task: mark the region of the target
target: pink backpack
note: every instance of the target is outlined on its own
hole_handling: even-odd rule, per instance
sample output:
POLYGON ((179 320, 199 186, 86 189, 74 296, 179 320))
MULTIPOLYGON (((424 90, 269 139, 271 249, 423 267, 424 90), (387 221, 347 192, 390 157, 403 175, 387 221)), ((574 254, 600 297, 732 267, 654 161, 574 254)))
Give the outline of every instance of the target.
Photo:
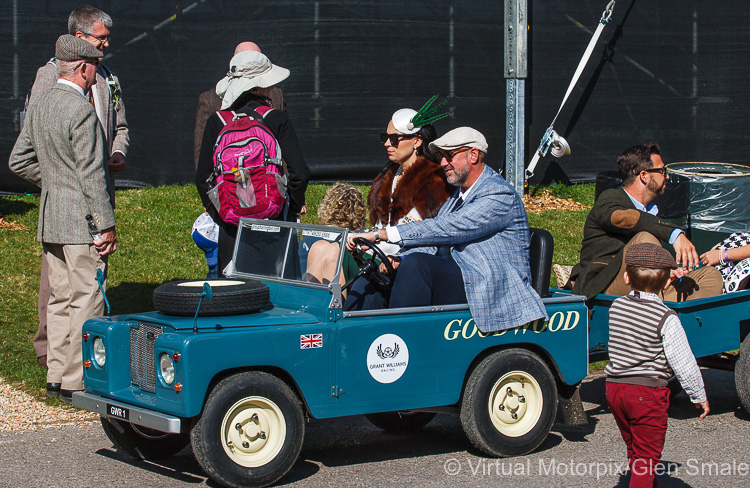
POLYGON ((259 106, 254 110, 254 114, 235 113, 234 111, 217 111, 219 118, 225 124, 216 141, 213 158, 216 186, 213 191, 218 190, 219 216, 226 222, 238 225, 240 217, 265 218, 273 218, 281 213, 286 199, 287 183, 283 170, 281 150, 277 140, 269 128, 264 124, 263 119, 273 108, 266 106, 259 106))

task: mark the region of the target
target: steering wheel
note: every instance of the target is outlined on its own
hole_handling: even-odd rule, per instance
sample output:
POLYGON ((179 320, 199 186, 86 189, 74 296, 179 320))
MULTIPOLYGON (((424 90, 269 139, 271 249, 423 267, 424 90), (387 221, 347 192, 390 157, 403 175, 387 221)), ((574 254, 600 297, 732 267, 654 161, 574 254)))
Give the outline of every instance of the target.
POLYGON ((373 255, 369 258, 364 258, 362 254, 352 253, 353 258, 359 267, 359 272, 344 284, 343 289, 347 289, 352 285, 355 280, 361 276, 365 276, 378 286, 384 289, 389 289, 392 287, 396 272, 386 254, 376 245, 370 241, 361 237, 357 237, 352 241, 359 246, 366 246, 373 251, 373 255), (386 272, 382 273, 379 269, 379 264, 375 261, 378 257, 386 267, 386 272))

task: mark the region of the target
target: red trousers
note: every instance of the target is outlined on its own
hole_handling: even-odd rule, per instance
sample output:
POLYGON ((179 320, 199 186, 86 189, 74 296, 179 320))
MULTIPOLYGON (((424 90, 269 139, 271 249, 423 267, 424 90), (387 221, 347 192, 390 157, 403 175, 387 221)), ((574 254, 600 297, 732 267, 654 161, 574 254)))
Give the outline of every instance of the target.
POLYGON ((652 387, 606 382, 606 391, 608 404, 626 444, 628 460, 631 473, 630 488, 650 488, 656 486, 654 470, 659 463, 664 445, 667 427, 669 399, 669 389, 665 387, 652 387))

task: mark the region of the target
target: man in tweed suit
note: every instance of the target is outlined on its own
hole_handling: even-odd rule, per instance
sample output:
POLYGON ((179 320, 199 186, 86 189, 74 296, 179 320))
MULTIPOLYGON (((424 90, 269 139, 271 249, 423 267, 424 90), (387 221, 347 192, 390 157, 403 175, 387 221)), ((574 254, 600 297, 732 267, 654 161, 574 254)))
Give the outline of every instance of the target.
POLYGON ((622 296, 631 292, 624 278, 625 267, 623 257, 630 245, 646 242, 661 245, 661 241, 669 242, 675 250, 677 263, 684 267, 672 271, 673 282, 663 293, 664 301, 681 301, 707 297, 721 294, 723 287, 721 275, 714 267, 705 267, 689 272, 700 262, 694 246, 680 229, 658 217, 658 208, 651 202, 665 191, 668 176, 657 144, 649 143, 628 148, 617 158, 618 170, 623 181, 623 187, 605 190, 597 199, 585 222, 580 261, 572 270, 570 280, 574 282, 572 291, 590 298, 600 293, 622 296))
POLYGON ((40 208, 37 238, 43 245, 44 258, 48 265, 50 292, 47 313, 48 335, 47 357, 48 361, 47 394, 68 402, 72 399, 72 392, 83 389, 81 331, 84 320, 103 313, 103 298, 94 279, 98 268, 106 274, 107 258, 117 248, 114 211, 114 189, 108 175, 106 141, 94 108, 85 95, 96 81, 97 64, 102 54, 89 43, 66 33, 57 40, 56 54, 60 78, 55 86, 42 94, 30 109, 26 122, 11 153, 9 167, 17 175, 41 187, 40 208), (86 215, 91 215, 101 232, 101 238, 93 243, 86 221, 86 215))
POLYGON ((354 237, 362 237, 374 243, 384 240, 402 245, 402 252, 391 262, 398 271, 389 298, 362 277, 354 283, 345 304, 346 310, 362 310, 388 307, 392 308, 468 302, 470 310, 478 328, 484 332, 504 330, 548 317, 542 301, 531 285, 529 261, 530 237, 526 213, 520 197, 500 175, 483 163, 488 145, 483 135, 470 127, 460 127, 430 143, 430 149, 441 156, 441 163, 449 183, 458 187, 452 196, 444 204, 435 218, 384 228, 350 236, 347 241, 347 249, 354 250, 354 237))
MULTIPOLYGON (((126 156, 129 144, 129 134, 119 80, 105 66, 100 64, 97 70, 97 82, 88 93, 90 100, 95 106, 97 114, 104 131, 110 176, 113 181, 113 173, 123 171, 126 165, 126 156)), ((91 43, 98 50, 103 51, 109 46, 110 32, 112 20, 108 14, 92 6, 85 5, 72 10, 68 20, 68 33, 91 43)), ((34 339, 34 347, 40 365, 46 366, 47 335, 46 330, 46 308, 49 297, 49 289, 46 263, 42 260, 38 309, 39 315, 39 328, 34 339)), ((55 57, 38 70, 29 98, 29 108, 33 105, 40 96, 56 84, 58 77, 58 68, 55 57)))

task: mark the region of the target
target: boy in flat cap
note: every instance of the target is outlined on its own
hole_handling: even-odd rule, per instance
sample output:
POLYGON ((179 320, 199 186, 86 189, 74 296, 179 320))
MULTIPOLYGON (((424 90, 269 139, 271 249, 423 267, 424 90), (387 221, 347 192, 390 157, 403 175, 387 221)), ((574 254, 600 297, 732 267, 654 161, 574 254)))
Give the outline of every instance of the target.
POLYGON ((672 255, 660 246, 652 243, 640 243, 630 246, 624 257, 626 267, 624 279, 632 289, 629 295, 616 299, 609 311, 609 364, 605 367, 607 400, 626 444, 629 467, 631 471, 630 487, 647 487, 656 486, 654 471, 660 460, 665 440, 669 399, 668 380, 675 375, 693 403, 704 412, 699 417, 704 418, 710 412, 700 371, 688 343, 684 330, 676 313, 662 303, 658 294, 670 284, 670 270, 678 268, 672 255))
POLYGON ((114 211, 114 188, 109 177, 105 136, 97 115, 86 94, 96 81, 97 66, 103 53, 82 39, 66 33, 58 39, 56 46, 57 69, 60 77, 55 85, 43 93, 31 107, 26 122, 10 155, 9 164, 11 171, 41 188, 39 219, 37 238, 43 245, 44 258, 49 270, 50 295, 47 310, 47 394, 69 403, 73 392, 84 389, 81 344, 81 331, 84 320, 104 313, 103 297, 94 278, 98 269, 107 274, 107 258, 117 247, 114 211), (92 241, 86 218, 91 215, 101 232, 100 240, 92 241))

